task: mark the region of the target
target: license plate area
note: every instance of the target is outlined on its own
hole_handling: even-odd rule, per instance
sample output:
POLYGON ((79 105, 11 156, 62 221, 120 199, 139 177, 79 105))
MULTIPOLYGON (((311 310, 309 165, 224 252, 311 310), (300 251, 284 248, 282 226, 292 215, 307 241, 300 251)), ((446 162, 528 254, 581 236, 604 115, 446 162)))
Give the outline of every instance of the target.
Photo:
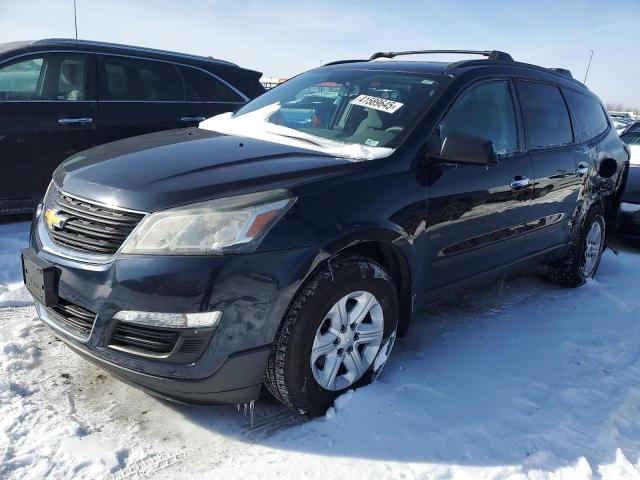
POLYGON ((38 257, 32 249, 27 249, 22 252, 23 276, 25 285, 34 298, 46 307, 54 307, 58 302, 58 298, 56 284, 56 269, 53 265, 38 257))

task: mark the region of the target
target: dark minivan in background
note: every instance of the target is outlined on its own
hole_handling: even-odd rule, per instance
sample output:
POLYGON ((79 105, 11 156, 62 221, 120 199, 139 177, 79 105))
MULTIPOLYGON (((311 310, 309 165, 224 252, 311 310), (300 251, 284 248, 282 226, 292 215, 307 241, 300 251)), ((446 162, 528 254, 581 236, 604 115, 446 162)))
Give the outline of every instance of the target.
POLYGON ((0 187, 0 215, 32 212, 46 190, 54 169, 68 156, 97 145, 132 136, 163 130, 194 126, 204 119, 223 112, 233 111, 265 91, 259 82, 262 73, 242 68, 230 62, 211 58, 138 47, 80 40, 49 39, 32 42, 16 42, 0 45, 0 187))

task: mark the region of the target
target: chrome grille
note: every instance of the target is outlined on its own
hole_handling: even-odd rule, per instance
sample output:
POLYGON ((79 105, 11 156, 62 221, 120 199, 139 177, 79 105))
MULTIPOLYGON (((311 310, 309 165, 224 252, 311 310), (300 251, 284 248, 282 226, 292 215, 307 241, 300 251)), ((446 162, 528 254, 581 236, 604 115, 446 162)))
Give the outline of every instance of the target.
POLYGON ((112 254, 116 252, 144 216, 144 214, 131 212, 107 207, 71 196, 52 187, 46 202, 45 221, 50 238, 53 242, 60 246, 84 252, 99 254, 112 254), (50 225, 47 221, 46 216, 49 211, 58 218, 63 218, 63 222, 58 225, 50 225))

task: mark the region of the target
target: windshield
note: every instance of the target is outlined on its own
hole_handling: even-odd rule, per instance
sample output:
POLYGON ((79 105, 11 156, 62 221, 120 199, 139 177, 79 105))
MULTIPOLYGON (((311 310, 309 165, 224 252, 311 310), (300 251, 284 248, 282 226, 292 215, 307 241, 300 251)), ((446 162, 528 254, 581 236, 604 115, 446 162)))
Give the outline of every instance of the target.
POLYGON ((322 151, 338 156, 359 159, 379 158, 390 154, 397 146, 402 136, 403 131, 407 130, 434 100, 449 78, 443 76, 369 70, 325 69, 306 73, 292 79, 260 96, 243 107, 234 114, 222 114, 201 123, 199 127, 229 134, 240 135, 322 151))

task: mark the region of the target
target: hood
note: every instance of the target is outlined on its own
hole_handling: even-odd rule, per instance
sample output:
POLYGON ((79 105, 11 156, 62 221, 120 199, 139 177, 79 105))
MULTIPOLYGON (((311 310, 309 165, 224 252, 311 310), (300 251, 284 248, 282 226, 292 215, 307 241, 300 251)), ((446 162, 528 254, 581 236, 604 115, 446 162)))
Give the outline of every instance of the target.
POLYGON ((153 211, 220 197, 276 188, 294 188, 310 182, 336 175, 356 164, 347 160, 298 147, 243 137, 222 134, 195 128, 154 133, 98 146, 75 155, 63 163, 54 173, 54 183, 64 191, 102 203, 143 211, 153 211))

